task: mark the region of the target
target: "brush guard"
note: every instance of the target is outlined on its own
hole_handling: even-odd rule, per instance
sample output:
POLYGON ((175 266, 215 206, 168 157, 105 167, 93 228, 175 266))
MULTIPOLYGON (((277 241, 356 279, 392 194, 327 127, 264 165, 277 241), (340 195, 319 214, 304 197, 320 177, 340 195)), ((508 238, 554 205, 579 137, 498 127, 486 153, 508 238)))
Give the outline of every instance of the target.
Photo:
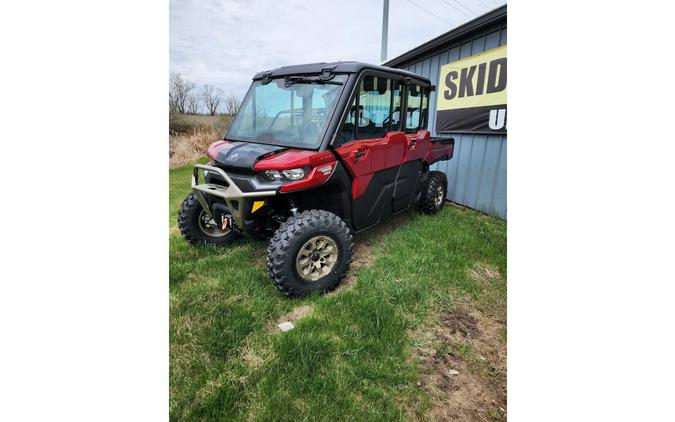
POLYGON ((217 197, 225 201, 234 221, 239 228, 244 228, 244 223, 243 219, 250 208, 249 198, 267 197, 276 195, 276 191, 264 191, 242 192, 228 175, 220 168, 208 165, 196 164, 193 169, 192 182, 192 191, 204 210, 212 216, 214 212, 207 198, 209 196, 217 197), (227 186, 209 183, 199 184, 199 169, 218 174, 226 182, 227 186))

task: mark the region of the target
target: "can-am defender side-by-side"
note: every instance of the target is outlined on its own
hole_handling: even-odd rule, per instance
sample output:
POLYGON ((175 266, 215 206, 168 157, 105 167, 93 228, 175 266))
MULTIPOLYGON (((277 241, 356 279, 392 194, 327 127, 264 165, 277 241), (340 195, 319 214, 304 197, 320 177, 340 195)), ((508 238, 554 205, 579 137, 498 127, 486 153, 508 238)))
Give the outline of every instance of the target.
POLYGON ((425 213, 436 213, 445 204, 447 181, 444 173, 430 170, 430 164, 453 157, 454 139, 432 137, 427 129, 429 96, 434 88, 428 79, 406 71, 354 62, 337 62, 284 67, 257 74, 226 136, 208 147, 209 165, 195 165, 192 177, 192 191, 181 205, 177 222, 182 234, 189 243, 225 245, 241 234, 271 239, 266 262, 272 282, 286 295, 294 297, 335 288, 350 266, 354 234, 367 229, 415 205, 425 213))

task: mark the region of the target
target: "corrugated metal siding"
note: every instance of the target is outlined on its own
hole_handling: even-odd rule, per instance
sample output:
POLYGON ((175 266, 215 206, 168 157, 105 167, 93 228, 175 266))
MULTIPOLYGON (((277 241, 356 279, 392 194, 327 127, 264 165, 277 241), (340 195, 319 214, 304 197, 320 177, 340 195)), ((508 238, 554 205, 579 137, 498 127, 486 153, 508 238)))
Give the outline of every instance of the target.
MULTIPOLYGON (((445 172, 448 176, 448 199, 455 202, 506 219, 506 173, 507 139, 506 135, 460 134, 448 134, 455 138, 455 150, 453 159, 432 165, 432 169, 445 172)), ((408 65, 401 67, 429 78, 434 85, 438 86, 438 78, 441 66, 453 61, 465 58, 506 44, 506 27, 502 25, 482 32, 473 37, 432 56, 408 65)), ((437 91, 431 93, 430 126, 435 136, 435 119, 437 91)))

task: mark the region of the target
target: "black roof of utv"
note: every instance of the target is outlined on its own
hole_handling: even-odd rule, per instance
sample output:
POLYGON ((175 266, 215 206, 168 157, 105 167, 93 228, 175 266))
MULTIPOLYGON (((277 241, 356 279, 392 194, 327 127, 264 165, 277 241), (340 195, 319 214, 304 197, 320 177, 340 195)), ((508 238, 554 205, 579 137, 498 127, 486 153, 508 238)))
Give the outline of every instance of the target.
POLYGON ((381 66, 361 62, 349 61, 341 61, 328 63, 313 63, 279 67, 274 69, 257 73, 253 78, 253 80, 261 79, 266 75, 272 78, 284 76, 297 75, 319 74, 326 69, 330 69, 331 73, 359 73, 363 70, 367 69, 384 72, 393 73, 416 79, 426 84, 430 84, 429 79, 414 73, 400 69, 381 66))

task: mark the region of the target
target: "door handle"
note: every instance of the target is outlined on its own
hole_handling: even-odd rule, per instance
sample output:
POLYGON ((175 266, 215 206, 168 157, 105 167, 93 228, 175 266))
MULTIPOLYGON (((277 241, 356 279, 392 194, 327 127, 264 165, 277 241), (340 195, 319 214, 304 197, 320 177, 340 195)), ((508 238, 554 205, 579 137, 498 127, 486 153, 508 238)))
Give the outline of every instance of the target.
POLYGON ((357 150, 354 154, 354 159, 358 159, 364 156, 366 152, 366 149, 359 149, 361 150, 357 150))
POLYGON ((419 140, 420 139, 415 138, 411 138, 409 141, 408 145, 408 149, 411 150, 415 148, 416 144, 419 140))

